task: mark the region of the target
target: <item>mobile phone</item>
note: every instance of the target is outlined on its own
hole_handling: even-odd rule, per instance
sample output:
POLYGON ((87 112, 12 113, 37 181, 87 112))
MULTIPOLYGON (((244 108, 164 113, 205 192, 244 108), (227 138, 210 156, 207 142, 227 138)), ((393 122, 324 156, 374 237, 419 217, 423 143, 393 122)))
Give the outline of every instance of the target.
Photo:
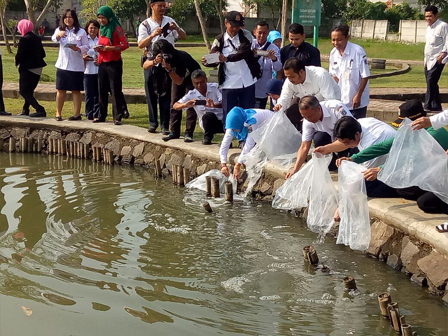
POLYGON ((164 37, 165 37, 170 33, 168 32, 169 30, 170 23, 166 23, 162 29, 163 38, 164 37))
POLYGON ((207 103, 207 101, 205 100, 196 100, 195 103, 195 105, 206 105, 207 103))

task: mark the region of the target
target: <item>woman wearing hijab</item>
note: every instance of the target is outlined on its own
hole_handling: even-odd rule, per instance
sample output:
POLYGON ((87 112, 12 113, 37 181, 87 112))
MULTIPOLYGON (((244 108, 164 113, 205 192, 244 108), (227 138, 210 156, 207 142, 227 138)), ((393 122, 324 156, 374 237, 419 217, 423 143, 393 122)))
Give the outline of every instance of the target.
POLYGON ((57 69, 56 76, 56 87, 57 91, 56 100, 57 105, 56 120, 62 122, 62 113, 67 91, 71 91, 74 107, 74 115, 69 118, 69 120, 81 120, 81 108, 82 100, 81 91, 83 91, 84 65, 83 54, 87 52, 89 48, 88 38, 85 30, 80 27, 79 21, 75 10, 71 9, 66 9, 62 17, 62 25, 56 29, 52 37, 52 42, 59 42, 59 52, 57 61, 55 65, 57 69))
POLYGON ((105 122, 107 116, 108 100, 108 92, 111 91, 113 110, 114 125, 121 125, 121 120, 125 113, 126 104, 122 90, 122 82, 123 64, 121 56, 121 52, 129 48, 129 44, 122 28, 112 9, 107 6, 103 6, 98 9, 97 17, 100 24, 100 36, 95 51, 99 52, 98 63, 99 63, 98 76, 99 100, 100 110, 99 117, 95 118, 93 122, 105 122))
POLYGON ((43 68, 47 65, 44 60, 46 56, 42 43, 41 38, 37 36, 33 33, 34 25, 30 20, 23 19, 18 24, 17 28, 22 36, 19 42, 17 53, 15 57, 15 62, 16 66, 19 66, 19 91, 25 101, 22 111, 19 115, 23 115, 33 117, 46 117, 46 112, 44 107, 39 104, 34 96, 34 91, 37 86, 40 79, 43 68), (37 111, 30 115, 30 105, 37 111))
POLYGON ((238 177, 241 165, 245 162, 245 155, 250 152, 255 145, 255 142, 250 133, 251 131, 255 130, 267 120, 268 120, 274 116, 274 112, 266 109, 243 109, 239 107, 235 107, 227 113, 225 129, 226 129, 220 148, 221 168, 222 173, 226 176, 229 176, 229 170, 227 166, 227 155, 233 139, 234 138, 241 142, 245 141, 242 151, 234 168, 233 174, 235 178, 238 177))

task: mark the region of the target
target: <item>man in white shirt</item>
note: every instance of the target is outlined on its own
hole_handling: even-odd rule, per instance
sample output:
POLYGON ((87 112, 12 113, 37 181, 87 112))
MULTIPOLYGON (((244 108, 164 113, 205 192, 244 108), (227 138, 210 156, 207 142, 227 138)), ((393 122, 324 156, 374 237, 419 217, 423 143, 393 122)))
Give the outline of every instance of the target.
POLYGON ((266 90, 266 84, 272 77, 274 71, 280 71, 282 68, 282 64, 280 58, 280 53, 278 47, 274 44, 267 41, 267 39, 269 32, 269 24, 265 21, 261 21, 256 24, 254 31, 255 40, 253 40, 255 53, 261 68, 261 76, 257 81, 255 85, 255 108, 265 109, 266 107, 268 96, 266 90), (263 53, 269 53, 266 55, 258 55, 263 53))
MULTIPOLYGON (((149 127, 148 132, 155 133, 159 125, 157 109, 157 102, 159 103, 160 113, 160 120, 161 130, 163 135, 169 135, 171 95, 171 78, 164 72, 166 72, 161 66, 151 68, 144 70, 146 95, 148 107, 149 121, 149 127), (155 74, 164 77, 159 81, 155 80, 153 76, 155 74), (158 84, 164 82, 163 86, 158 84)), ((152 62, 151 57, 151 47, 153 43, 160 39, 165 39, 170 42, 173 46, 178 38, 185 40, 187 35, 184 30, 180 28, 172 18, 165 16, 166 4, 165 0, 151 0, 151 5, 152 15, 141 23, 138 29, 138 45, 140 49, 145 49, 145 53, 141 62, 152 62)))
POLYGON ((185 109, 193 107, 195 109, 199 122, 200 127, 204 130, 204 134, 203 145, 211 145, 215 133, 223 133, 224 127, 222 121, 223 117, 222 106, 222 95, 217 83, 207 83, 207 77, 205 71, 197 69, 191 75, 192 83, 195 89, 190 91, 183 97, 173 105, 173 109, 178 110, 185 109))
POLYGON ((1 48, 0 51, 0 116, 10 116, 13 114, 5 111, 5 107, 4 102, 2 91, 3 81, 3 70, 1 54, 1 48))
POLYGON ((442 62, 447 55, 448 51, 448 24, 438 19, 439 16, 437 7, 431 5, 425 8, 425 20, 427 21, 428 25, 426 32, 426 41, 424 54, 425 76, 427 84, 427 89, 425 97, 425 110, 434 111, 441 111, 442 109, 438 84, 444 65, 442 62))
POLYGON ((203 65, 210 67, 214 67, 219 64, 218 77, 222 90, 224 122, 227 114, 233 107, 237 106, 244 109, 253 108, 255 105, 255 84, 260 73, 260 66, 255 57, 253 52, 252 35, 249 31, 242 29, 244 25, 244 18, 238 11, 231 11, 226 14, 225 19, 226 32, 217 36, 212 45, 211 53, 219 53, 219 63, 212 64, 208 64, 204 58, 202 58, 203 65))
POLYGON ((329 73, 338 84, 341 90, 341 100, 350 110, 353 116, 357 119, 365 117, 367 112, 367 106, 369 102, 369 84, 368 84, 370 73, 368 61, 365 51, 361 46, 349 42, 349 27, 344 24, 333 29, 331 33, 332 43, 334 47, 330 53, 329 66, 329 73))
MULTIPOLYGON (((302 97, 299 103, 299 110, 304 119, 302 129, 302 142, 297 154, 297 158, 294 167, 287 173, 286 178, 289 178, 299 170, 305 161, 313 140, 316 147, 324 146, 333 142, 333 130, 336 123, 339 119, 345 116, 353 117, 348 108, 340 100, 329 100, 321 102, 314 96, 308 96, 302 97)), ((336 169, 335 161, 337 156, 334 156, 329 166, 330 171, 336 169)))
POLYGON ((283 86, 282 91, 274 110, 287 109, 291 104, 291 100, 295 97, 301 98, 310 95, 315 96, 319 101, 332 100, 341 100, 341 91, 338 85, 331 76, 328 71, 320 67, 308 66, 304 66, 303 63, 295 58, 290 58, 285 62, 284 69, 284 73, 287 78, 283 86))

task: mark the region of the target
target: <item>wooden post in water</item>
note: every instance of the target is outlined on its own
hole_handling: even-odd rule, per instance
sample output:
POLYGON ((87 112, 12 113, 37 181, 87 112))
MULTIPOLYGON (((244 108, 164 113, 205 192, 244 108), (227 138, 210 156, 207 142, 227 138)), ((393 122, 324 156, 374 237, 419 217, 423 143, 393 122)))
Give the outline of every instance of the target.
POLYGON ((155 176, 157 177, 161 177, 162 175, 162 171, 160 161, 157 159, 155 159, 155 176))
POLYGON ((349 290, 357 290, 356 284, 355 280, 353 276, 348 276, 343 278, 343 283, 344 281, 345 287, 349 290))
MULTIPOLYGON (((32 153, 33 151, 33 145, 34 141, 33 140, 35 139, 31 138, 27 138, 28 142, 27 140, 27 151, 28 153, 32 153)), ((3 143, 2 142, 0 148, 2 148, 3 143)))
POLYGON ((405 336, 412 336, 413 334, 412 335, 412 330, 411 325, 407 324, 403 324, 401 325, 402 331, 402 335, 405 336))
POLYGON ((87 144, 83 144, 84 158, 87 159, 89 158, 90 151, 89 150, 89 145, 87 144))
POLYGON ((311 263, 313 265, 317 265, 319 261, 319 259, 316 251, 313 246, 309 245, 310 246, 305 246, 303 249, 304 259, 311 263))
POLYGON ((113 165, 114 163, 114 154, 112 150, 107 149, 106 152, 107 159, 107 163, 110 165, 113 165))
POLYGON ((210 213, 211 213, 213 212, 211 207, 209 203, 210 202, 207 202, 203 203, 203 206, 206 211, 210 213))
POLYGON ((47 147, 48 154, 52 154, 53 152, 53 143, 52 138, 48 138, 48 149, 47 147))
POLYGON ((212 197, 217 198, 221 197, 220 196, 220 192, 219 179, 214 177, 212 177, 211 180, 211 191, 212 197))
POLYGON ((211 195, 211 176, 206 176, 206 195, 207 197, 211 197, 212 193, 211 195))
POLYGON ((179 167, 173 164, 172 167, 171 172, 172 176, 172 180, 174 184, 177 184, 177 168, 179 167))
POLYGON ((184 180, 183 167, 179 166, 181 165, 176 165, 176 172, 177 178, 176 176, 176 181, 179 186, 184 186, 184 180))
POLYGON ((28 139, 26 137, 22 137, 20 140, 20 151, 23 153, 27 152, 28 144, 28 139))
POLYGON ((58 143, 58 139, 54 138, 53 139, 53 152, 54 154, 58 154, 59 150, 58 143))
POLYGON ((9 140, 9 152, 12 153, 10 152, 15 152, 16 146, 16 142, 14 138, 12 137, 10 137, 9 140))
POLYGON ((401 332, 400 319, 400 315, 398 305, 398 303, 395 303, 393 302, 388 305, 388 309, 390 322, 396 332, 400 333, 401 332))
POLYGON ((65 156, 66 154, 66 141, 64 139, 60 139, 59 144, 59 152, 60 154, 65 156))
POLYGON ((225 184, 225 201, 231 203, 233 203, 233 184, 230 182, 228 180, 225 184))
POLYGON ((35 140, 32 144, 32 152, 34 153, 38 152, 38 146, 36 141, 35 140))
POLYGON ((70 157, 74 157, 75 149, 75 145, 73 141, 70 141, 69 144, 69 151, 70 155, 69 155, 70 157))
POLYGON ((37 141, 37 152, 40 153, 42 152, 43 144, 43 140, 42 138, 38 138, 37 141))
POLYGON ((184 167, 183 170, 183 177, 184 183, 185 185, 189 183, 190 179, 190 170, 184 167))
POLYGON ((378 296, 378 300, 381 313, 382 316, 388 318, 389 318, 388 308, 387 308, 389 303, 390 305, 391 301, 391 297, 389 293, 383 293, 378 296))

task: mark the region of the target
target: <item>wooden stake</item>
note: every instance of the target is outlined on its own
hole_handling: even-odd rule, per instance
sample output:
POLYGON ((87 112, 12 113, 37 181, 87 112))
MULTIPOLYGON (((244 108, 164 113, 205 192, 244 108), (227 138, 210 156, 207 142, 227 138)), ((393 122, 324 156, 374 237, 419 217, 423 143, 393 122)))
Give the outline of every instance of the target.
POLYGON ((184 167, 183 170, 183 175, 184 183, 185 185, 189 183, 190 179, 190 170, 184 167))
POLYGON ((311 263, 311 264, 316 265, 318 264, 319 260, 317 253, 313 246, 309 245, 311 246, 305 246, 303 249, 304 259, 311 263))
POLYGON ((396 325, 400 330, 399 325, 399 318, 400 314, 399 311, 398 304, 399 303, 393 302, 389 304, 388 305, 388 312, 391 326, 396 330, 396 325), (394 320, 395 317, 395 322, 394 320))
MULTIPOLYGON (((27 138, 28 142, 27 140, 27 151, 28 153, 32 153, 33 151, 33 142, 34 144, 33 138, 27 138)), ((2 142, 0 148, 2 148, 3 143, 2 142)))
POLYGON ((176 165, 176 172, 177 178, 176 176, 176 181, 179 186, 184 186, 184 180, 183 167, 176 165))
POLYGON ((27 152, 28 143, 28 139, 26 137, 22 137, 20 140, 20 151, 23 153, 27 152))
POLYGON ((381 313, 382 316, 388 318, 390 318, 389 317, 388 308, 387 310, 388 304, 392 303, 391 302, 391 297, 389 293, 383 293, 378 296, 378 300, 381 313))
POLYGON ((40 153, 42 152, 43 144, 43 140, 42 138, 38 138, 37 141, 37 152, 40 153))
POLYGON ((59 152, 58 141, 58 139, 54 138, 52 140, 53 153, 56 154, 59 152))
POLYGON ((52 138, 48 138, 48 154, 52 154, 53 152, 53 143, 52 138))
POLYGON ((233 203, 233 184, 230 182, 228 180, 225 184, 225 201, 228 202, 233 203))
MULTIPOLYGON (((107 158, 107 164, 112 165, 114 164, 114 155, 113 151, 112 151, 108 149, 107 148, 105 153, 107 158)), ((106 161, 106 158, 105 159, 106 161)))
POLYGON ((213 212, 211 207, 209 203, 208 202, 204 202, 206 203, 203 203, 203 206, 206 211, 210 213, 211 213, 213 212))
POLYGON ((411 325, 407 324, 403 324, 401 325, 402 331, 402 335, 405 336, 412 336, 413 334, 412 335, 412 330, 411 325))
POLYGON ((34 153, 38 152, 38 146, 37 142, 33 142, 32 146, 32 150, 34 153))
POLYGON ((88 159, 89 157, 90 152, 89 149, 89 145, 87 144, 83 144, 84 158, 88 159))
POLYGON ((161 177, 162 175, 162 171, 160 161, 156 159, 155 162, 155 176, 157 177, 161 177))
POLYGON ((390 311, 390 315, 392 323, 394 329, 397 333, 401 333, 401 328, 399 318, 397 311, 398 310, 392 309, 390 311))
POLYGON ((69 149, 70 156, 69 154, 70 157, 74 157, 75 153, 75 145, 73 141, 70 141, 69 146, 70 151, 69 149))
POLYGON ((214 177, 212 177, 211 180, 211 191, 212 197, 219 198, 220 196, 219 179, 214 177))
POLYGON ((171 170, 173 184, 177 184, 177 166, 173 164, 171 170))
POLYGON ((345 286, 348 290, 355 290, 357 289, 355 280, 353 276, 346 276, 348 277, 344 277, 343 279, 345 286))
POLYGON ((207 197, 211 197, 212 193, 211 195, 211 176, 206 176, 206 195, 207 197))
POLYGON ((16 142, 14 138, 12 137, 10 137, 9 140, 9 152, 12 153, 10 152, 15 152, 16 148, 16 142))
POLYGON ((59 153, 62 155, 66 155, 66 141, 62 139, 60 139, 59 142, 59 153))

